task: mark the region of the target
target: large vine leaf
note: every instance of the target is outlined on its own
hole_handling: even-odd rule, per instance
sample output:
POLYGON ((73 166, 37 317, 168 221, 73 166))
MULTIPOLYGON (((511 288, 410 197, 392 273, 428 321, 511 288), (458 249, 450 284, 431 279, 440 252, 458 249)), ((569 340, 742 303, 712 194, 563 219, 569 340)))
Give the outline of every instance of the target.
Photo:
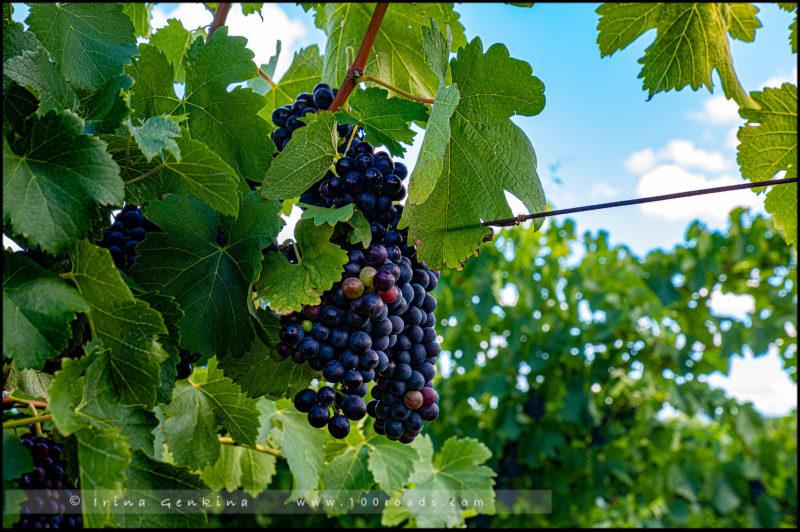
POLYGON ((25 51, 36 51, 40 43, 34 34, 25 30, 23 24, 18 22, 9 22, 4 17, 3 24, 3 47, 2 54, 4 66, 7 59, 20 55, 25 51))
POLYGON ((133 23, 136 36, 150 38, 151 36, 150 13, 152 4, 131 2, 131 3, 123 3, 123 10, 133 23))
POLYGON ((371 472, 367 465, 367 459, 369 450, 365 443, 364 437, 357 429, 351 431, 347 439, 348 446, 332 458, 325 466, 322 472, 321 479, 325 488, 321 494, 326 500, 334 501, 330 507, 326 507, 327 516, 342 515, 347 513, 351 506, 351 501, 360 497, 361 493, 370 489, 374 482, 371 472), (357 438, 356 444, 350 442, 357 438))
MULTIPOLYGON (((740 142, 737 157, 743 177, 753 182, 773 179, 778 172, 786 171, 786 178, 797 177, 797 89, 794 84, 784 83, 779 89, 765 88, 760 92, 752 92, 751 96, 761 109, 740 108, 740 115, 748 121, 738 131, 737 136, 740 142)), ((791 244, 796 241, 797 229, 797 184, 774 186, 767 195, 765 202, 765 209, 774 215, 775 224, 783 233, 786 241, 791 244)))
POLYGON ((119 176, 119 168, 105 149, 105 144, 94 136, 80 134, 85 123, 71 111, 58 112, 53 110, 40 117, 35 115, 26 119, 24 136, 28 143, 25 153, 14 153, 4 136, 3 179, 3 222, 10 220, 15 231, 21 234, 31 243, 40 245, 43 250, 56 254, 88 232, 95 217, 97 203, 104 205, 120 205, 123 199, 123 184, 119 176))
POLYGON ((540 113, 545 104, 544 85, 532 73, 530 64, 509 57, 505 45, 495 44, 484 53, 480 39, 476 38, 451 61, 452 77, 460 92, 460 100, 450 121, 451 137, 444 154, 442 174, 427 200, 419 205, 407 204, 399 227, 409 226, 409 240, 417 243, 419 256, 432 268, 457 267, 474 253, 489 230, 481 225, 479 221, 510 217, 511 211, 504 194, 505 189, 518 197, 531 212, 539 212, 545 209, 544 194, 537 174, 535 153, 528 138, 509 118, 515 115, 531 116, 540 113))
POLYGON ((126 74, 120 74, 108 80, 98 91, 93 94, 84 102, 85 114, 85 122, 84 133, 99 134, 114 132, 131 112, 128 102, 127 92, 133 84, 133 79, 126 74))
POLYGON ((231 492, 241 487, 249 494, 254 497, 266 489, 276 471, 277 458, 273 455, 246 447, 224 445, 221 449, 220 456, 216 463, 207 467, 202 471, 201 476, 208 486, 215 490, 225 489, 231 492))
POLYGON ((136 41, 133 24, 125 12, 122 4, 106 3, 35 3, 30 6, 30 13, 26 20, 31 30, 48 50, 71 84, 82 89, 95 90, 116 75, 122 73, 123 65, 131 63, 131 57, 137 54, 136 41))
POLYGON ((34 469, 34 465, 32 459, 31 454, 28 449, 20 444, 20 439, 9 431, 3 430, 3 455, 4 459, 3 476, 3 480, 17 479, 22 475, 34 469))
POLYGON ((110 359, 113 380, 122 404, 131 405, 143 404, 150 408, 155 405, 156 391, 160 384, 160 373, 159 364, 167 357, 156 339, 158 335, 168 333, 162 317, 144 301, 136 300, 128 287, 121 278, 108 251, 84 240, 77 243, 72 257, 74 281, 78 289, 90 306, 89 316, 96 336, 102 340, 104 346, 111 350, 110 359))
POLYGON ((154 116, 147 119, 140 125, 135 125, 131 122, 127 120, 126 125, 130 132, 133 139, 136 143, 148 162, 158 155, 163 153, 166 154, 165 150, 169 150, 175 155, 175 159, 179 161, 181 158, 180 148, 175 139, 181 137, 181 129, 177 122, 168 117, 154 116))
MULTIPOLYGON (((126 437, 114 428, 99 430, 86 428, 76 432, 77 455, 82 495, 86 501, 107 499, 122 498, 125 481, 125 472, 131 462, 131 450, 126 437)), ((99 505, 84 513, 85 525, 89 528, 101 528, 111 523, 112 505, 99 505)))
POLYGON ((269 119, 273 110, 277 107, 293 103, 296 96, 302 92, 310 92, 314 85, 320 81, 322 73, 323 57, 319 52, 317 45, 312 45, 295 52, 291 65, 274 87, 264 80, 260 76, 248 82, 258 93, 265 94, 267 104, 262 112, 265 119, 269 119))
POLYGON ((177 373, 177 365, 180 361, 180 331, 177 324, 184 314, 173 297, 156 292, 138 293, 138 298, 150 304, 154 309, 160 313, 167 329, 169 334, 158 337, 160 344, 169 357, 160 364, 161 384, 157 390, 157 403, 169 402, 176 381, 177 373))
MULTIPOLYGON (((144 500, 147 507, 162 508, 162 502, 167 494, 183 491, 192 492, 192 496, 198 499, 208 496, 209 490, 199 477, 186 468, 152 460, 143 453, 137 451, 132 453, 130 464, 124 474, 126 478, 126 496, 133 500, 144 500)), ((112 508, 113 516, 119 525, 126 528, 201 528, 207 523, 202 509, 185 505, 172 505, 167 511, 159 512, 142 511, 135 506, 131 507, 120 504, 112 508)))
POLYGON ((262 266, 262 274, 256 286, 259 296, 270 302, 270 308, 274 311, 280 313, 292 310, 298 310, 304 305, 314 305, 319 303, 321 294, 332 287, 334 283, 340 280, 343 267, 347 262, 347 252, 329 241, 334 229, 328 225, 316 226, 312 220, 302 220, 295 226, 295 234, 299 251, 299 264, 291 264, 285 256, 278 252, 270 252, 264 255, 262 266))
POLYGON ((215 152, 238 173, 240 177, 260 182, 271 163, 275 149, 269 136, 270 126, 258 113, 266 103, 264 97, 247 88, 236 87, 228 93, 228 85, 254 78, 258 70, 252 61, 253 53, 245 47, 246 38, 227 36, 227 28, 223 26, 215 31, 207 45, 199 36, 190 46, 183 60, 186 77, 185 97, 177 99, 172 82, 175 71, 164 53, 152 45, 140 45, 141 55, 128 70, 137 81, 132 90, 132 106, 146 116, 188 114, 188 126, 193 136, 215 152))
POLYGON ((268 347, 260 340, 256 339, 249 350, 241 356, 225 356, 220 360, 219 365, 224 372, 225 376, 241 387, 242 391, 250 397, 255 398, 265 396, 270 399, 276 399, 286 396, 292 396, 304 388, 318 374, 306 364, 296 364, 290 359, 279 362, 272 358, 273 348, 268 347))
POLYGON ((721 3, 604 3, 596 11, 601 17, 598 26, 598 43, 602 57, 612 55, 615 51, 623 49, 649 29, 656 28, 656 38, 639 61, 643 66, 639 75, 650 97, 659 92, 681 89, 688 85, 695 91, 705 84, 711 92, 713 86, 711 75, 715 68, 720 77, 724 94, 742 105, 749 101, 734 72, 728 36, 747 42, 754 41, 756 30, 762 26, 756 17, 759 8, 751 4, 721 3))
POLYGON ((40 110, 61 109, 76 109, 79 104, 78 96, 55 65, 50 61, 47 50, 40 45, 35 51, 25 51, 21 54, 4 61, 3 74, 23 85, 28 85, 38 90, 41 100, 40 110))
POLYGON ((262 398, 258 404, 261 415, 262 432, 258 435, 260 441, 268 438, 280 449, 281 453, 286 459, 293 476, 293 488, 288 501, 298 500, 298 498, 312 496, 317 493, 324 460, 324 450, 327 437, 326 433, 309 425, 306 415, 295 410, 290 400, 284 399, 275 402, 262 398))
POLYGON ((185 83, 186 79, 183 61, 187 51, 193 41, 199 37, 205 39, 206 33, 204 28, 199 28, 193 32, 186 30, 180 20, 176 19, 167 19, 167 26, 158 29, 154 35, 150 39, 149 44, 157 48, 162 51, 173 68, 173 80, 179 83, 185 83))
POLYGON ((392 155, 401 156, 405 153, 405 149, 398 142, 412 144, 415 133, 410 128, 410 124, 415 121, 425 122, 428 118, 427 110, 424 104, 412 100, 396 97, 388 98, 388 90, 372 87, 362 91, 358 90, 352 93, 347 102, 350 107, 349 111, 342 108, 334 114, 338 122, 360 127, 365 130, 364 140, 374 146, 385 145, 392 155))
POLYGON ((314 183, 321 179, 334 163, 338 156, 337 147, 338 138, 333 112, 323 111, 316 114, 306 114, 306 126, 302 127, 294 132, 291 140, 275 159, 263 180, 261 195, 267 198, 286 199, 297 197, 314 183))
POLYGON ((219 451, 219 455, 216 461, 203 467, 200 473, 200 478, 204 481, 207 486, 216 491, 224 489, 231 493, 241 486, 241 480, 242 474, 240 462, 242 447, 225 445, 221 445, 219 451))
POLYGON ((40 266, 22 254, 4 250, 3 258, 3 357, 14 359, 18 368, 42 369, 46 361, 52 359, 67 347, 71 332, 68 324, 75 318, 76 312, 87 312, 90 306, 75 289, 66 283, 55 273, 40 266))
POLYGON ((414 464, 420 459, 418 451, 415 447, 394 442, 380 438, 369 443, 368 466, 378 486, 388 493, 392 493, 407 485, 410 477, 414 470, 414 464))
POLYGON ((181 347, 209 356, 245 352, 252 344, 253 334, 249 319, 248 300, 251 296, 250 286, 257 279, 260 272, 261 250, 267 247, 280 230, 282 222, 278 216, 281 203, 260 198, 257 192, 252 192, 245 197, 237 219, 226 221, 206 203, 192 196, 182 198, 170 193, 163 201, 153 201, 145 210, 145 215, 163 229, 164 233, 151 233, 136 249, 140 255, 131 271, 133 278, 146 289, 158 290, 174 298, 186 314, 178 323, 181 333, 181 347), (227 239, 227 246, 221 247, 216 239, 220 229, 227 239))
MULTIPOLYGON (((365 71, 397 88, 418 96, 433 98, 438 86, 437 75, 425 64, 423 49, 418 45, 422 27, 428 25, 431 19, 436 20, 441 27, 450 26, 453 36, 452 47, 453 51, 466 44, 463 28, 451 3, 393 3, 388 6, 366 65, 365 71)), ((315 23, 328 35, 322 79, 336 87, 340 86, 349 66, 346 49, 350 47, 357 50, 364 36, 375 6, 371 3, 324 3, 313 5, 316 12, 315 23)))

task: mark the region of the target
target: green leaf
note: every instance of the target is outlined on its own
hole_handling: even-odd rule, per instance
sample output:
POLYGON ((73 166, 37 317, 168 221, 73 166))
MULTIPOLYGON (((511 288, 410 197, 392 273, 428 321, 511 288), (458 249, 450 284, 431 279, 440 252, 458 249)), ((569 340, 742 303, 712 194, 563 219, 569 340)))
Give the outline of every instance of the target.
POLYGON ((296 51, 292 61, 288 69, 274 88, 260 76, 248 83, 258 92, 265 95, 267 103, 260 114, 265 120, 269 120, 273 110, 278 107, 293 103, 296 96, 301 92, 310 92, 314 85, 320 81, 323 62, 323 58, 316 44, 296 51))
MULTIPOLYGON (((737 159, 741 168, 742 176, 752 182, 774 179, 778 172, 786 171, 786 178, 797 177, 797 87, 785 82, 779 89, 765 88, 761 92, 755 91, 750 94, 761 109, 740 108, 740 115, 748 121, 739 130, 737 134, 739 141, 737 159)), ((781 230, 787 243, 795 243, 797 232, 797 185, 781 185, 773 187, 767 195, 764 208, 774 215, 776 227, 781 230)))
POLYGON ((334 163, 338 155, 337 148, 338 136, 333 112, 323 111, 316 114, 306 114, 306 125, 295 131, 291 140, 275 159, 263 180, 261 195, 267 198, 286 199, 297 197, 311 185, 321 179, 334 163))
POLYGON ((422 145, 409 183, 407 204, 421 204, 429 197, 442 173, 443 156, 450 140, 450 121, 460 98, 458 90, 454 85, 440 87, 437 93, 427 125, 422 145))
POLYGON ((354 447, 350 447, 333 458, 323 469, 321 478, 325 489, 322 494, 325 499, 335 501, 331 507, 326 507, 327 516, 342 515, 350 510, 350 501, 359 497, 362 492, 369 490, 373 483, 372 475, 367 465, 368 448, 363 443, 354 447))
MULTIPOLYGON (((169 193, 164 201, 154 201, 145 210, 145 215, 163 229, 164 233, 151 233, 136 249, 140 255, 131 271, 133 278, 145 288, 173 296, 186 315, 177 323, 181 331, 181 347, 208 356, 245 352, 252 344, 253 334, 249 318, 248 299, 252 297, 250 287, 260 273, 261 252, 276 236, 283 224, 278 215, 281 203, 260 198, 257 192, 252 192, 245 197, 236 221, 224 219, 206 203, 192 196, 182 198, 169 193), (217 235, 221 228, 226 237, 228 245, 221 249, 217 242, 217 235)), ((183 149, 185 162, 188 154, 183 149)))
POLYGON ((152 4, 131 2, 131 3, 123 3, 123 11, 131 20, 134 26, 135 35, 147 38, 151 38, 150 11, 152 4))
POLYGON ((40 113, 52 109, 74 109, 78 107, 79 103, 78 97, 73 89, 67 83, 63 75, 55 65, 50 61, 47 50, 40 46, 34 51, 23 51, 21 54, 4 61, 3 74, 23 85, 28 85, 38 90, 41 100, 40 113))
POLYGON ((121 74, 112 78, 95 93, 90 96, 84 104, 86 110, 85 119, 84 133, 96 134, 113 133, 131 112, 126 91, 130 89, 133 84, 133 79, 126 74, 121 74))
MULTIPOLYGON (((137 501, 143 499, 147 507, 162 508, 163 494, 172 491, 197 491, 192 495, 198 499, 208 496, 209 491, 198 475, 191 473, 189 469, 151 460, 142 452, 133 452, 130 464, 125 472, 126 482, 126 497, 137 501)), ((173 504, 169 511, 157 512, 145 512, 135 506, 131 507, 120 504, 112 508, 113 515, 119 525, 125 528, 201 528, 207 523, 202 511, 187 505, 179 506, 173 504)))
POLYGON ((388 493, 394 492, 406 486, 415 467, 414 464, 421 459, 415 447, 381 439, 369 444, 368 466, 376 482, 380 488, 388 493))
POLYGON ((160 313, 165 323, 168 333, 159 337, 159 342, 164 350, 169 355, 168 359, 160 363, 161 386, 156 390, 158 403, 164 403, 170 400, 177 375, 177 365, 180 361, 179 347, 180 337, 180 332, 177 324, 184 314, 173 297, 155 292, 148 292, 137 295, 139 299, 145 301, 154 309, 160 313))
POLYGON ((182 137, 180 127, 171 117, 154 116, 145 120, 141 126, 136 126, 131 123, 130 120, 126 121, 126 125, 136 143, 149 163, 155 156, 162 154, 166 155, 165 150, 170 150, 178 162, 181 158, 180 147, 174 139, 182 137))
MULTIPOLYGON (((324 459, 324 449, 327 438, 326 433, 309 425, 306 414, 301 413, 293 408, 291 401, 285 399, 275 402, 263 398, 259 402, 259 409, 262 413, 262 430, 274 425, 278 428, 269 433, 276 439, 282 454, 286 459, 293 476, 293 489, 288 500, 292 501, 315 494, 319 485, 320 474, 324 459)), ((262 435, 258 439, 264 439, 262 435)))
MULTIPOLYGON (((261 65, 261 70, 271 78, 273 77, 276 69, 279 56, 280 56, 282 44, 280 40, 277 40, 276 45, 276 50, 275 55, 271 56, 269 62, 261 65)), ((267 82, 260 76, 254 80, 261 80, 265 83, 267 82)), ((256 91, 262 94, 266 93, 264 92, 256 90, 256 91)), ((250 86, 251 79, 248 83, 248 86, 250 86)))
POLYGON ((125 13, 122 4, 87 3, 51 4, 37 4, 30 5, 30 13, 26 20, 31 30, 48 50, 71 84, 82 89, 92 90, 97 89, 114 76, 122 73, 123 65, 131 63, 131 57, 137 54, 136 39, 132 22, 125 13))
POLYGON ((385 145, 391 154, 397 156, 402 156, 405 150, 397 141, 412 144, 415 134, 409 127, 411 122, 416 121, 426 122, 428 116, 427 109, 423 103, 398 97, 388 98, 388 91, 377 87, 372 87, 362 91, 358 90, 353 92, 347 102, 351 109, 348 113, 343 107, 335 115, 338 122, 361 127, 365 130, 365 141, 375 146, 385 145))
POLYGON ((241 456, 240 463, 242 474, 242 480, 241 485, 244 491, 253 497, 266 490, 276 472, 276 468, 277 458, 273 455, 262 452, 252 449, 239 447, 241 456))
POLYGON ((135 58, 130 66, 126 67, 126 72, 134 78, 135 83, 131 90, 131 106, 141 115, 147 117, 180 114, 185 114, 181 106, 182 100, 177 97, 174 91, 173 82, 174 73, 173 68, 164 52, 149 44, 140 44, 140 56, 135 58))
POLYGON ((83 428, 91 427, 90 421, 77 414, 75 410, 79 404, 82 397, 83 386, 76 386, 76 383, 81 383, 81 377, 92 360, 88 356, 80 359, 65 358, 62 362, 60 371, 56 372, 48 390, 49 395, 52 399, 52 404, 49 404, 49 409, 53 417, 53 421, 63 435, 69 435, 83 428))
POLYGON ((6 390, 13 393, 17 397, 49 401, 49 396, 47 389, 52 381, 53 375, 30 369, 24 369, 20 370, 14 362, 8 370, 8 377, 6 383, 6 390))
MULTIPOLYGON (((125 472, 131 462, 131 451, 126 437, 113 428, 103 430, 83 429, 76 433, 77 451, 82 495, 86 501, 104 498, 112 500, 116 497, 122 498, 125 484, 125 472)), ((99 528, 111 523, 112 505, 106 505, 84 513, 85 525, 90 528, 99 528)))
POLYGON ((219 451, 219 456, 216 462, 205 466, 200 473, 200 478, 212 489, 216 491, 225 489, 231 493, 240 487, 242 474, 241 467, 241 452, 245 449, 237 446, 225 445, 221 445, 219 451))
POLYGON ((15 231, 51 254, 56 254, 76 240, 86 235, 95 216, 96 202, 105 205, 120 205, 123 199, 123 184, 119 176, 119 168, 105 149, 105 144, 97 138, 81 134, 84 123, 78 116, 69 111, 51 111, 41 117, 32 116, 26 120, 25 136, 29 143, 24 154, 14 153, 4 137, 3 188, 3 222, 10 220, 15 231))
POLYGON ((34 466, 31 455, 27 448, 21 445, 19 437, 6 430, 3 430, 3 454, 4 460, 3 475, 3 479, 17 479, 22 475, 33 470, 34 466))
POLYGON ((650 98, 657 93, 681 89, 688 85, 695 91, 704 85, 711 91, 713 86, 711 76, 712 70, 717 69, 725 96, 744 106, 748 99, 735 74, 727 35, 746 42, 754 41, 756 29, 762 27, 756 16, 758 8, 752 4, 718 3, 604 3, 596 11, 601 17, 598 26, 598 43, 602 57, 608 56, 626 47, 646 31, 655 27, 657 36, 639 61, 643 66, 639 75, 650 98))
POLYGON ((370 245, 372 236, 371 227, 369 222, 365 216, 360 212, 356 211, 348 222, 352 226, 352 230, 348 233, 348 242, 354 245, 359 244, 366 249, 370 245))
POLYGON ((166 441, 177 465, 190 466, 194 469, 214 464, 219 458, 221 445, 218 440, 216 427, 217 423, 213 409, 215 405, 190 379, 176 382, 171 401, 161 407, 167 418, 163 425, 166 441))
POLYGON ((242 10, 244 15, 246 16, 253 13, 257 13, 263 18, 261 11, 263 3, 242 3, 242 10))
POLYGON ((711 505, 722 514, 728 514, 740 505, 741 499, 738 497, 728 481, 724 477, 720 476, 714 486, 713 491, 713 497, 711 501, 711 505))
POLYGON ((16 253, 5 250, 3 256, 3 357, 14 359, 18 368, 42 369, 46 361, 54 358, 67 347, 71 332, 68 324, 75 319, 76 312, 87 312, 90 306, 79 293, 53 272, 43 268, 21 253, 16 253))
POLYGON ((425 55, 427 63, 434 72, 439 78, 439 88, 447 83, 449 75, 449 55, 451 47, 452 36, 448 25, 447 30, 447 40, 441 33, 435 20, 431 19, 431 23, 430 27, 424 26, 421 28, 422 34, 421 42, 425 55))
POLYGON ((399 227, 409 226, 409 240, 417 243, 420 260, 425 260, 430 268, 458 267, 472 255, 488 232, 479 222, 512 216, 503 190, 509 191, 521 200, 530 212, 541 212, 546 206, 543 192, 536 170, 536 156, 528 138, 509 118, 514 115, 531 116, 540 113, 545 103, 543 83, 532 74, 530 64, 509 57, 507 49, 501 44, 495 44, 484 53, 480 39, 476 38, 451 61, 452 77, 460 92, 460 100, 450 121, 451 137, 444 154, 442 174, 427 200, 419 205, 407 204, 399 227))
POLYGON ((28 500, 28 495, 22 490, 18 489, 18 485, 15 481, 3 480, 3 527, 10 529, 20 521, 20 508, 22 504, 28 500))
POLYGON ((3 60, 4 66, 7 59, 21 54, 25 51, 36 51, 41 44, 33 33, 25 30, 23 24, 19 22, 8 22, 4 17, 3 24, 3 60))
POLYGON ((299 205, 305 209, 301 216, 301 220, 312 220, 315 226, 319 226, 327 223, 328 225, 333 226, 340 222, 346 222, 352 218, 354 211, 354 204, 350 204, 337 208, 330 208, 301 204, 299 205))
POLYGON ((337 245, 329 242, 334 229, 327 225, 315 226, 313 220, 300 220, 294 229, 301 258, 299 264, 290 264, 285 256, 277 252, 270 252, 264 255, 262 266, 262 274, 256 286, 259 296, 270 302, 270 309, 279 313, 291 310, 299 310, 302 306, 319 304, 321 294, 332 287, 334 283, 340 280, 343 267, 347 262, 347 253, 337 245))
POLYGON ((90 305, 89 317, 93 325, 94 333, 111 352, 112 375, 122 404, 130 405, 143 404, 151 408, 155 404, 156 390, 160 384, 160 363, 166 356, 157 341, 157 335, 168 333, 159 312, 152 309, 146 302, 135 299, 126 284, 122 280, 108 250, 96 246, 84 240, 77 243, 72 257, 74 281, 79 291, 90 305))
MULTIPOLYGON (((432 18, 442 27, 449 25, 454 33, 451 51, 465 45, 464 29, 458 19, 459 15, 453 11, 453 5, 448 3, 434 4, 425 3, 411 4, 394 3, 389 5, 375 40, 365 71, 397 88, 418 96, 432 98, 438 86, 437 74, 425 63, 424 51, 419 45, 422 28, 428 26, 432 18)), ((349 46, 358 49, 376 5, 371 3, 323 3, 315 5, 316 15, 314 23, 328 35, 322 79, 334 86, 340 86, 349 66, 346 50, 349 46)))
POLYGON ((491 457, 491 453, 485 445, 472 438, 448 438, 431 462, 429 456, 433 449, 428 436, 424 436, 419 448, 421 461, 416 462, 414 473, 409 480, 415 487, 404 492, 402 498, 405 507, 409 501, 418 501, 422 497, 435 500, 444 508, 449 500, 468 501, 468 506, 453 507, 451 512, 445 510, 433 512, 416 504, 411 504, 409 512, 419 526, 425 528, 458 526, 463 522, 461 511, 470 508, 480 509, 481 513, 494 513, 493 470, 482 464, 491 457), (482 501, 484 505, 477 507, 473 506, 474 501, 482 501))
POLYGON ((307 388, 308 383, 319 374, 313 370, 306 364, 296 364, 290 358, 279 363, 271 357, 274 348, 270 348, 257 338, 249 350, 241 356, 237 357, 228 355, 222 358, 219 364, 225 375, 240 387, 244 393, 253 398, 265 396, 272 400, 287 396, 292 396, 302 389, 307 388))
POLYGON ((204 28, 200 28, 193 32, 186 30, 179 19, 167 19, 167 25, 157 30, 150 40, 149 44, 164 52, 166 58, 173 68, 173 80, 180 83, 185 83, 186 79, 183 65, 183 61, 186 53, 192 42, 199 37, 205 39, 207 34, 204 28))

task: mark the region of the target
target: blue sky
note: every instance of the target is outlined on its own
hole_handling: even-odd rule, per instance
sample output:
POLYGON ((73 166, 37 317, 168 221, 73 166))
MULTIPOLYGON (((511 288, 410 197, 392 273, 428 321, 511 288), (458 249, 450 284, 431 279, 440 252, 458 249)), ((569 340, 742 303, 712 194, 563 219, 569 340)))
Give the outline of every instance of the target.
MULTIPOLYGON (((718 75, 714 73, 714 92, 685 90, 656 94, 649 103, 638 74, 641 66, 637 61, 656 36, 654 29, 646 33, 626 49, 602 60, 596 42, 599 4, 537 3, 531 8, 519 8, 502 4, 455 4, 469 40, 479 35, 485 48, 499 41, 507 46, 512 57, 527 61, 545 85, 546 107, 539 116, 513 118, 530 138, 537 154, 539 174, 549 202, 556 209, 742 182, 736 162, 735 131, 743 122, 721 92, 718 75)), ((763 213, 763 200, 749 191, 729 193, 572 215, 580 232, 607 230, 613 244, 626 244, 639 256, 657 247, 668 249, 682 242, 688 222, 697 217, 712 228, 725 229, 728 210, 741 203, 763 213)), ((751 91, 797 78, 796 56, 789 51, 788 28, 794 15, 779 9, 776 4, 758 4, 761 24, 754 43, 730 42, 735 69, 745 90, 751 91)), ((244 17, 236 4, 228 17, 229 34, 245 36, 258 64, 267 62, 279 38, 284 45, 275 76, 279 78, 289 66, 294 50, 316 43, 324 50, 325 34, 313 26, 312 16, 293 4, 263 4, 264 21, 257 15, 244 17)), ((779 413, 795 403, 796 388, 780 369, 780 361, 771 355, 746 364, 735 362, 725 386, 730 392, 742 387, 741 398, 753 391, 753 380, 765 383, 759 392, 761 411, 779 413), (753 379, 754 372, 765 378, 753 379)), ((154 27, 163 26, 169 16, 180 18, 189 30, 211 22, 211 15, 199 4, 159 4, 153 12, 154 27)), ((730 295, 723 306, 738 314, 749 304, 730 295)), ((418 133, 415 144, 408 151, 407 165, 412 169, 422 136, 418 133)), ((28 12, 25 5, 15 4, 14 19, 23 21, 28 12)))

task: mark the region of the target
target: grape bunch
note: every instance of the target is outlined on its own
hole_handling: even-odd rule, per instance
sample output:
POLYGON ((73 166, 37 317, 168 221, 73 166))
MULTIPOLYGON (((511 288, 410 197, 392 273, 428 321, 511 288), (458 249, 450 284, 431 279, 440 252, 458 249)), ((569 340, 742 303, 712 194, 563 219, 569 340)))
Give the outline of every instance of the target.
MULTIPOLYGON (((403 207, 395 202, 405 199, 406 191, 403 181, 408 173, 404 164, 392 161, 388 153, 375 151, 371 144, 343 134, 340 124, 342 157, 335 163, 335 172, 330 171, 301 195, 300 203, 328 207, 339 207, 353 203, 371 223, 372 239, 369 248, 349 244, 344 234, 332 240, 349 252, 342 279, 321 296, 321 303, 282 317, 278 355, 322 372, 324 380, 334 386, 323 385, 319 390, 305 389, 294 395, 294 406, 307 415, 309 423, 318 428, 326 427, 334 438, 344 438, 349 432, 351 423, 369 415, 374 418, 375 432, 409 444, 422 429, 423 421, 431 421, 438 416, 438 395, 432 387, 436 360, 441 350, 434 327, 436 300, 429 292, 436 287, 439 275, 417 260, 416 246, 407 242, 407 229, 397 230, 403 207), (367 403, 368 383, 373 382, 372 400, 367 403)), ((289 125, 288 108, 277 108, 272 119, 278 126, 289 125)), ((314 99, 321 108, 318 96, 329 90, 321 84, 315 88, 314 99)), ((303 113, 311 107, 300 107, 303 113)))
POLYGON ((47 437, 35 436, 29 432, 22 435, 20 444, 29 451, 35 467, 32 471, 24 474, 16 481, 21 490, 34 490, 20 507, 21 519, 13 527, 18 528, 84 528, 81 515, 64 515, 68 504, 71 509, 70 499, 76 487, 65 477, 66 462, 61 458, 61 447, 55 443, 52 435, 47 437))
MULTIPOLYGON (((318 83, 314 88, 312 94, 305 92, 299 94, 293 103, 275 109, 271 116, 273 122, 278 128, 272 132, 271 138, 278 151, 282 151, 291 138, 294 131, 307 124, 297 119, 305 116, 309 113, 317 113, 321 110, 327 110, 339 89, 333 89, 326 83, 318 83)), ((344 124, 338 126, 339 136, 343 138, 349 137, 352 133, 352 126, 344 124)))
POLYGON ((103 239, 97 244, 109 250, 117 268, 127 274, 132 264, 138 256, 135 250, 136 246, 145 238, 148 232, 161 231, 156 225, 141 214, 141 207, 131 204, 126 204, 116 216, 110 228, 103 231, 103 239))

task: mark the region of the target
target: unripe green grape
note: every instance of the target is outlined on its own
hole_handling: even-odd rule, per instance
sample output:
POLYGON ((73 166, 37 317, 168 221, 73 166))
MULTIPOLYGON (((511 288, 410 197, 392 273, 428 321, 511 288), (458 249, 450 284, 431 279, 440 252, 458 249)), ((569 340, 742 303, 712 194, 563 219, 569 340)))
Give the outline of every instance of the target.
POLYGON ((308 333, 312 330, 313 326, 313 322, 309 320, 304 320, 301 324, 302 329, 303 328, 304 332, 308 333))
POLYGON ((363 284, 367 288, 373 288, 373 279, 377 272, 375 268, 371 266, 366 266, 362 268, 360 273, 359 278, 363 284))

